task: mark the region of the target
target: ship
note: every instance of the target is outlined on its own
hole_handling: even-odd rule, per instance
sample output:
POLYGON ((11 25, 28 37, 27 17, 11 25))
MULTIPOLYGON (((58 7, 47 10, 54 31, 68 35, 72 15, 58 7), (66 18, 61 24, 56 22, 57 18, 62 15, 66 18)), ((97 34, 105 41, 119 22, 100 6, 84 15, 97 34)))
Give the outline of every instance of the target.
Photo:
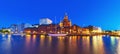
POLYGON ((67 36, 67 34, 63 34, 52 33, 47 35, 51 36, 67 36))

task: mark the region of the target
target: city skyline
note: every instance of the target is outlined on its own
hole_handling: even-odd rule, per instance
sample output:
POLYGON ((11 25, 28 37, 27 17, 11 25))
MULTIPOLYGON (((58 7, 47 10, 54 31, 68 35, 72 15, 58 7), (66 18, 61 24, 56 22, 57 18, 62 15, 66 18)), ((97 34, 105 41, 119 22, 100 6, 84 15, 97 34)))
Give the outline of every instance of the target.
MULTIPOLYGON (((4 24, 0 28, 9 28, 11 25, 16 24, 16 25, 20 25, 20 24, 30 24, 31 25, 39 24, 40 25, 39 23, 40 23, 40 21, 41 19, 46 19, 47 18, 51 20, 52 19, 52 24, 59 24, 61 22, 61 20, 63 20, 63 19, 66 13, 67 13, 68 17, 70 16, 68 14, 66 11, 62 17, 59 17, 59 18, 55 19, 56 18, 56 16, 52 18, 47 17, 45 18, 45 17, 44 18, 39 18, 37 22, 35 22, 33 21, 33 22, 23 22, 23 21, 18 21, 16 23, 12 23, 7 25, 6 24, 4 24), (58 20, 58 19, 60 19, 58 20), (55 21, 56 20, 56 21, 55 21), (33 22, 34 22, 34 23, 33 22)), ((79 25, 80 27, 86 27, 86 26, 97 26, 97 27, 101 27, 103 30, 120 30, 120 29, 110 29, 108 28, 108 29, 104 29, 104 27, 101 26, 101 25, 94 25, 94 24, 79 24, 79 23, 73 23, 73 20, 72 20, 69 17, 70 21, 72 21, 72 24, 76 24, 76 25, 79 25)))
POLYGON ((0 54, 120 54, 120 8, 120 0, 0 0, 0 54))
POLYGON ((62 20, 64 16, 64 13, 67 12, 70 19, 71 19, 72 23, 72 24, 76 24, 80 26, 89 26, 87 25, 99 26, 103 28, 101 29, 108 30, 119 30, 120 28, 120 22, 119 24, 120 16, 119 17, 120 12, 119 3, 120 1, 115 0, 115 1, 110 0, 108 1, 106 0, 102 1, 96 0, 98 1, 92 1, 84 0, 86 1, 78 0, 71 1, 67 0, 62 0, 58 1, 54 0, 51 1, 47 0, 41 1, 43 0, 38 1, 40 0, 31 1, 33 0, 29 0, 23 1, 25 0, 17 1, 13 0, 9 1, 7 0, 5 1, 1 1, 0 4, 1 9, 0 10, 0 27, 6 27, 12 24, 28 23, 33 24, 39 23, 39 19, 42 18, 49 18, 54 21, 55 15, 58 20, 62 19, 60 20, 62 20))

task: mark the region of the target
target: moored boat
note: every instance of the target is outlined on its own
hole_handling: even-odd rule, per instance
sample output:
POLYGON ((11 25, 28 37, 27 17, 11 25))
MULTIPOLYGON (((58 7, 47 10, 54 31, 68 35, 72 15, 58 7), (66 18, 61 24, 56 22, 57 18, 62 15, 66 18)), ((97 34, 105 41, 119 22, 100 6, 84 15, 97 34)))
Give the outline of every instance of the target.
POLYGON ((67 36, 67 34, 47 34, 50 36, 67 36))

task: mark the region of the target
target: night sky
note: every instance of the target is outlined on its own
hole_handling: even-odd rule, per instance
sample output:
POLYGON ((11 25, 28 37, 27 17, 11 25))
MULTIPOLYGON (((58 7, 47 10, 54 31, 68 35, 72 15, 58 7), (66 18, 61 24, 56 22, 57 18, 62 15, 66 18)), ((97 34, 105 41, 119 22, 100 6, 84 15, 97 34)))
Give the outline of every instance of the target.
POLYGON ((24 23, 37 24, 39 23, 39 19, 42 18, 49 18, 53 20, 53 22, 55 17, 56 17, 59 23, 60 19, 63 19, 65 11, 66 13, 67 11, 69 18, 70 20, 71 18, 72 23, 75 24, 79 25, 80 26, 85 26, 90 25, 99 26, 106 30, 110 30, 110 29, 114 30, 116 29, 120 29, 120 0, 0 0, 0 27, 7 27, 11 24, 17 24, 24 23))

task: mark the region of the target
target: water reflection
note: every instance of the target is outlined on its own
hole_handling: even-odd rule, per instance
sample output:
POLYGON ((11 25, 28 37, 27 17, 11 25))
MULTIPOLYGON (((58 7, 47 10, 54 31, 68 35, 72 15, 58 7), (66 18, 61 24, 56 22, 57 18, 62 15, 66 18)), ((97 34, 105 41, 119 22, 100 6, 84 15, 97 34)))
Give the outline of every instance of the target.
POLYGON ((57 54, 63 54, 65 48, 64 45, 65 47, 64 41, 65 41, 64 37, 57 37, 58 39, 57 47, 58 51, 57 49, 57 54))
POLYGON ((88 36, 83 36, 82 39, 82 48, 83 46, 82 50, 83 48, 83 53, 85 54, 89 54, 90 52, 90 37, 88 36))
POLYGON ((45 36, 44 35, 40 35, 40 43, 41 47, 44 47, 45 40, 45 36))
POLYGON ((92 43, 93 41, 93 53, 96 54, 105 54, 105 53, 104 50, 105 52, 104 47, 104 43, 102 37, 103 36, 93 36, 92 43))
POLYGON ((120 54, 120 37, 118 40, 117 50, 116 54, 120 54))
POLYGON ((7 35, 2 35, 2 39, 0 39, 0 54, 1 54, 2 51, 2 54, 4 53, 5 54, 11 53, 11 49, 12 45, 11 40, 12 42, 11 37, 11 35, 5 36, 7 35), (7 52, 4 52, 5 51, 7 52))
POLYGON ((25 41, 26 41, 25 44, 25 48, 26 54, 27 54, 27 53, 31 47, 31 43, 30 45, 31 41, 31 35, 26 35, 25 38, 26 36, 25 41))
POLYGON ((2 34, 2 37, 5 37, 5 34, 2 34))
POLYGON ((30 44, 31 36, 32 35, 26 35, 26 47, 28 48, 30 44))
POLYGON ((36 41, 36 35, 33 35, 32 38, 32 44, 34 45, 36 41))
POLYGON ((68 37, 69 41, 68 48, 68 52, 66 53, 70 54, 74 54, 75 53, 76 54, 77 52, 76 53, 77 49, 77 36, 70 36, 72 37, 68 37))
POLYGON ((111 37, 110 36, 112 46, 114 46, 115 42, 115 39, 117 38, 111 37))
POLYGON ((48 37, 48 45, 51 46, 52 41, 52 37, 48 37))
POLYGON ((21 54, 21 53, 18 52, 22 52, 22 54, 31 54, 31 53, 34 54, 120 54, 120 37, 106 36, 76 36, 60 37, 53 37, 42 35, 27 35, 23 37, 19 36, 14 36, 9 35, 2 37, 1 35, 0 38, 0 54, 4 54, 4 52, 15 54, 14 52, 17 52, 17 54, 21 54), (13 51, 13 49, 16 49, 16 48, 18 49, 13 51), (5 40, 2 39, 5 38, 5 40), (20 48, 23 47, 25 48, 20 48), (22 45, 19 45, 20 44, 22 45), (21 50, 22 49, 24 50, 21 50))

